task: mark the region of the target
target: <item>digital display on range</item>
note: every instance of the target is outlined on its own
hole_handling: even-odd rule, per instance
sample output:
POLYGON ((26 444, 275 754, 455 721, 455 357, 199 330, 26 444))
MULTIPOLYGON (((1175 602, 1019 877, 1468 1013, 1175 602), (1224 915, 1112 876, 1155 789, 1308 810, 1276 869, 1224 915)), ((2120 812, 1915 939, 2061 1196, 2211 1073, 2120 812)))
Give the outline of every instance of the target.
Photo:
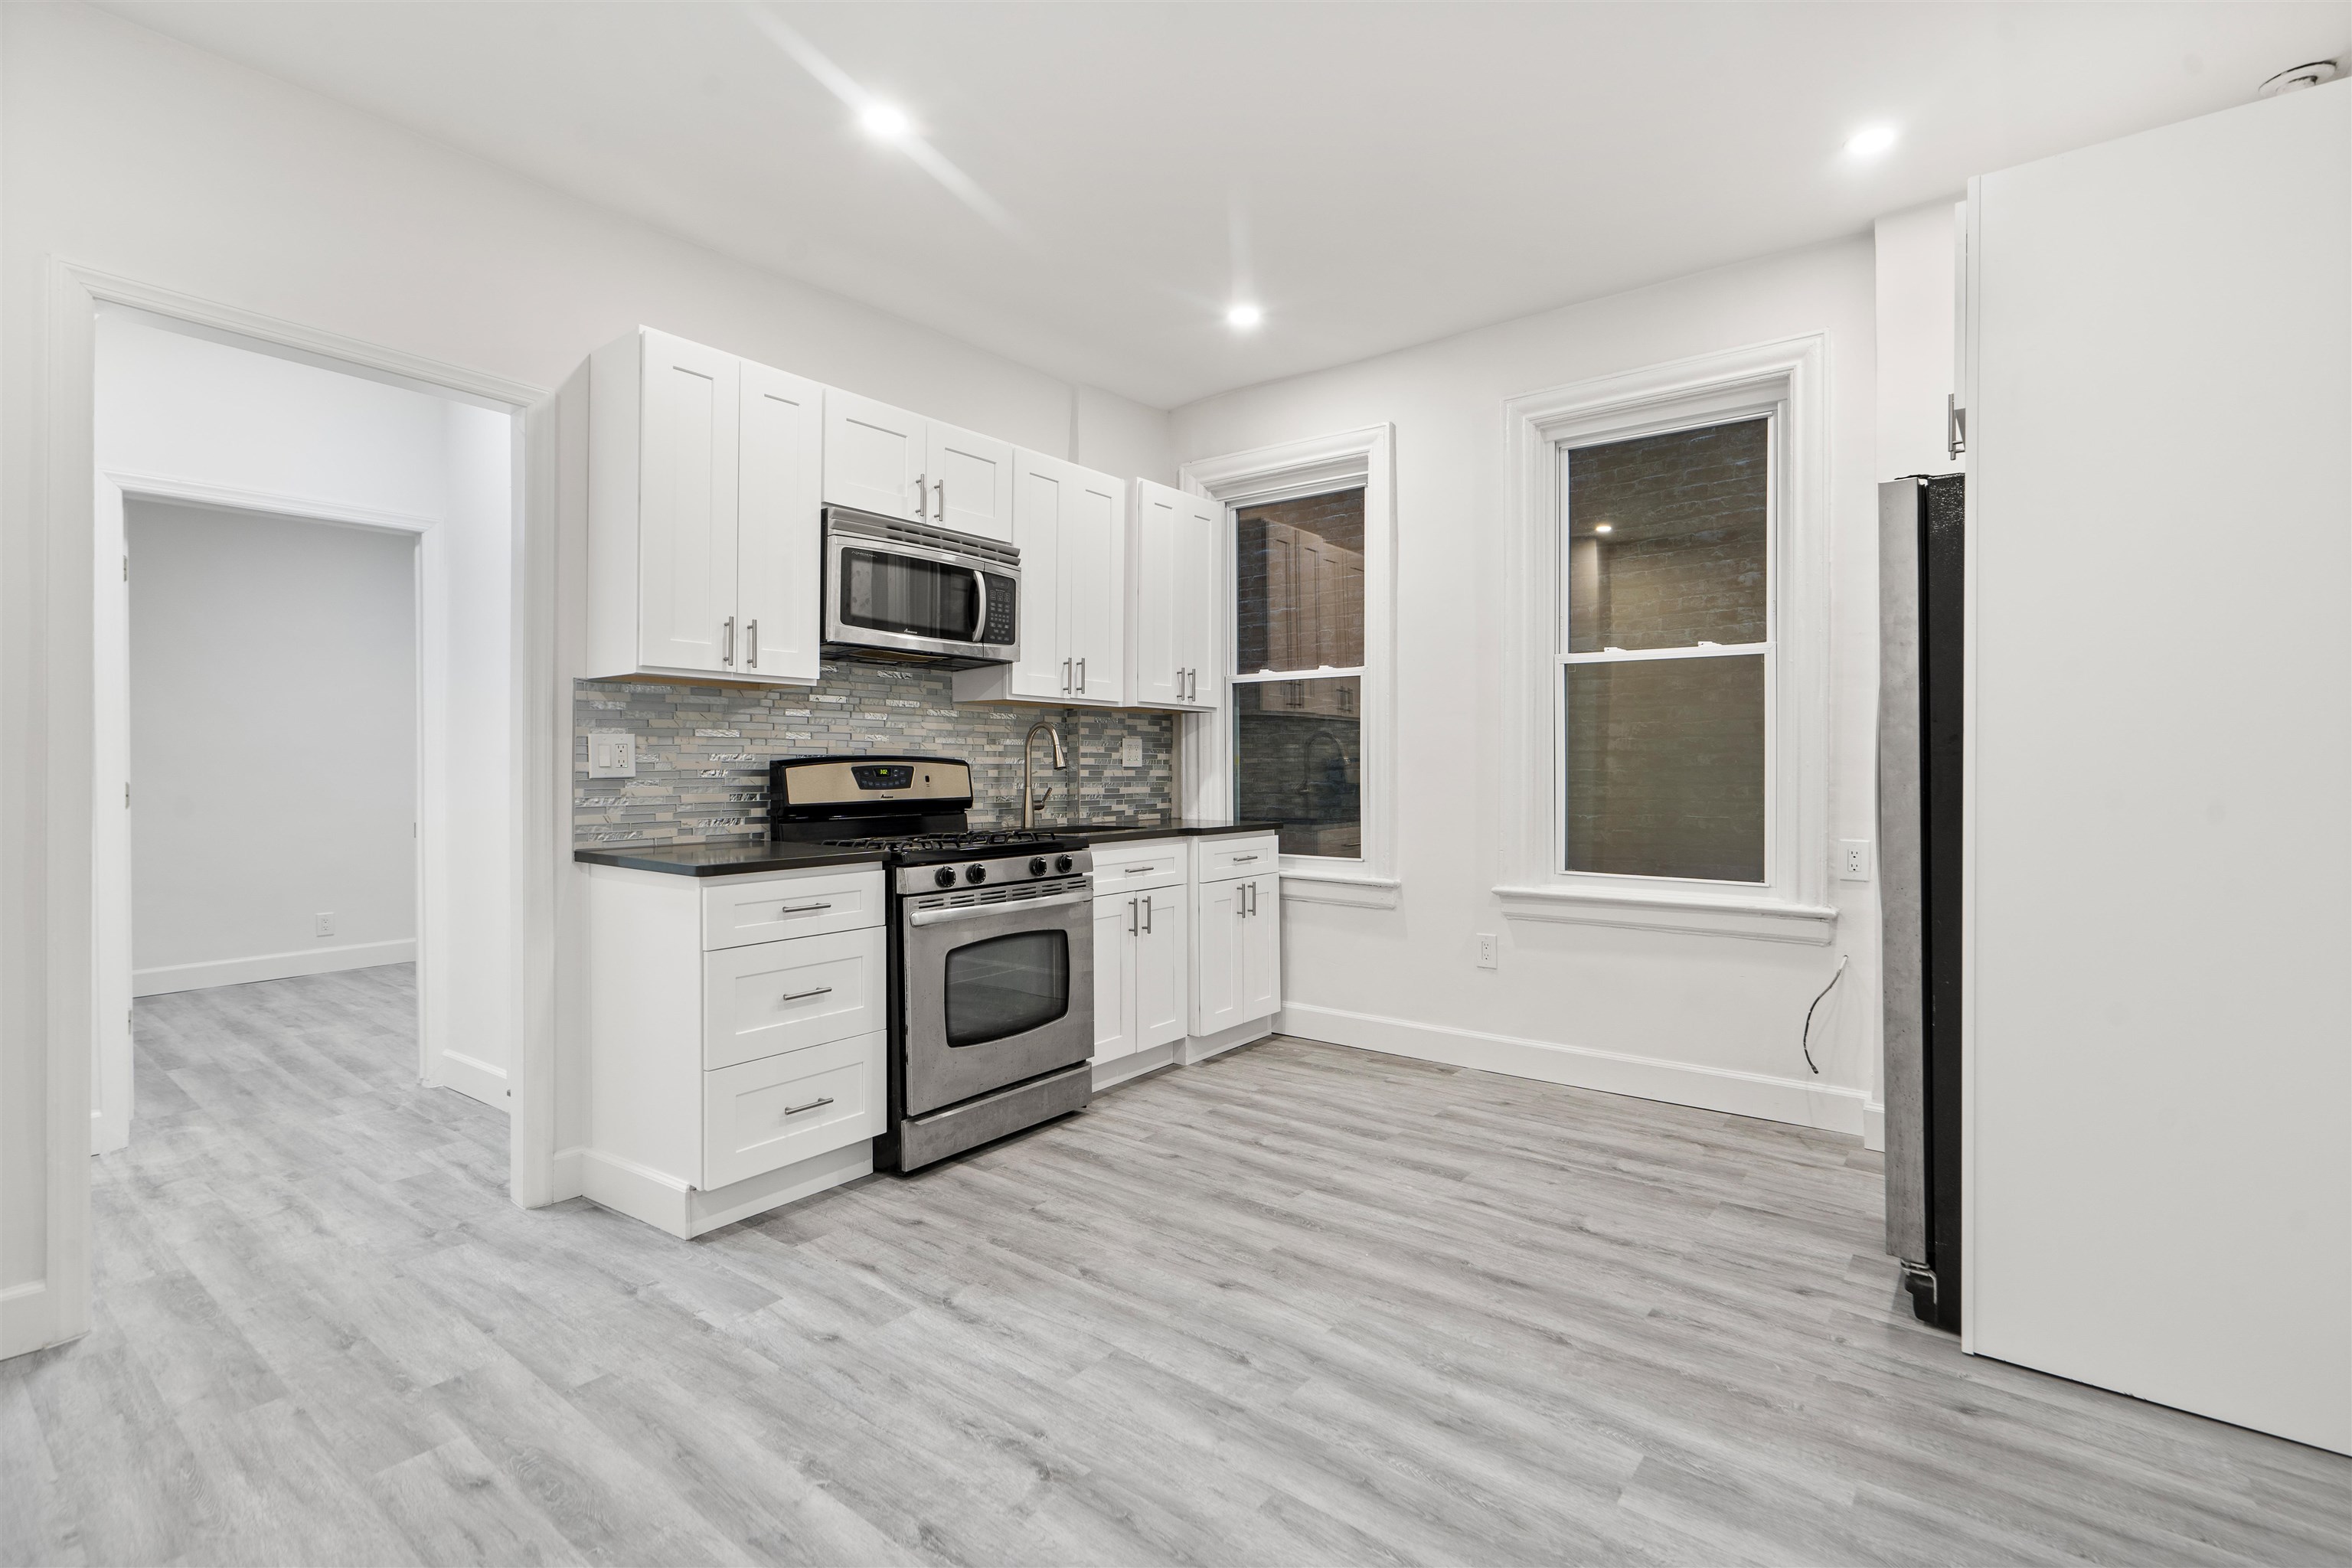
POLYGON ((853 767, 851 771, 857 785, 862 790, 883 791, 905 790, 912 786, 914 770, 910 764, 860 764, 853 767))

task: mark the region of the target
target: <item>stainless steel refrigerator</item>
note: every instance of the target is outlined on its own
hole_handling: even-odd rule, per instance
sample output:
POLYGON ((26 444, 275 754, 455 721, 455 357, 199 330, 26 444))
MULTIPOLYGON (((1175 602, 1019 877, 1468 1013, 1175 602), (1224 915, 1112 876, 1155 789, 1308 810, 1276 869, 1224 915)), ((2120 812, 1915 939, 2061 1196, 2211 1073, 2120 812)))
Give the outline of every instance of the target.
POLYGON ((1898 1259, 1917 1318, 1957 1331, 1960 1325, 1960 872, 1965 527, 1963 478, 1948 476, 1906 478, 1880 485, 1881 659, 1877 749, 1882 933, 1887 1251, 1898 1259))

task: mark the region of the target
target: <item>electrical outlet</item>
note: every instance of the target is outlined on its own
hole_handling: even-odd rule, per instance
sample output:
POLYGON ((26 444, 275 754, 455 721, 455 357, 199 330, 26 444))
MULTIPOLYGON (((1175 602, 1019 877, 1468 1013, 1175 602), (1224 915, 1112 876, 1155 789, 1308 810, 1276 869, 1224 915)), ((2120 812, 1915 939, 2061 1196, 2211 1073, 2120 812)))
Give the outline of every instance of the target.
POLYGON ((592 731, 588 737, 590 778, 633 778, 635 773, 635 737, 632 731, 592 731))
POLYGON ((330 911, 317 913, 314 918, 314 936, 321 938, 330 937, 335 935, 335 915, 330 911))
POLYGON ((1497 969, 1499 963, 1498 938, 1495 933, 1478 933, 1476 938, 1477 945, 1477 966, 1486 969, 1497 969))
POLYGON ((1839 845, 1838 876, 1841 879, 1861 882, 1870 881, 1872 875, 1871 842, 1866 840, 1842 840, 1839 845))
POLYGON ((1129 735, 1123 738, 1121 744, 1120 765, 1127 768, 1136 768, 1143 765, 1143 745, 1140 736, 1129 735))

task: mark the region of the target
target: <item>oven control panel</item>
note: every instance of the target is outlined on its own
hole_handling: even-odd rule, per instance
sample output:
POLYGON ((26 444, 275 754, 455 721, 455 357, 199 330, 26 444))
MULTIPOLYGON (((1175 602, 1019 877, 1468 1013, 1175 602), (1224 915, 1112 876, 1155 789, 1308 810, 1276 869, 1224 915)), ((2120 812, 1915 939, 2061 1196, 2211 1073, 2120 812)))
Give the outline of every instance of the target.
POLYGON ((954 892, 968 894, 975 890, 1026 891, 1048 884, 1059 887, 1066 879, 1090 881, 1092 852, 1079 850, 1048 855, 1024 855, 976 858, 967 862, 906 868, 897 872, 897 891, 906 898, 954 892))

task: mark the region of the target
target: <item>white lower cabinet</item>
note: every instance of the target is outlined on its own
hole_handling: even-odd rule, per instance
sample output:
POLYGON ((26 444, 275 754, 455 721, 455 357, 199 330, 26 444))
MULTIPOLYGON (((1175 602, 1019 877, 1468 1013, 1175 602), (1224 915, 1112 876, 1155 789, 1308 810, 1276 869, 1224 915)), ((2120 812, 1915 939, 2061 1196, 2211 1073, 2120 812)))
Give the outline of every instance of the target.
POLYGON ((1210 1037, 1274 1015, 1280 1007, 1279 874, 1271 870, 1258 875, 1199 883, 1196 893, 1192 1033, 1210 1037))
POLYGON ((1186 981, 1189 952, 1186 900, 1181 885, 1105 893, 1098 877, 1095 912, 1096 1061, 1097 1065, 1181 1039, 1187 1033, 1186 981))
POLYGON ((590 1043, 590 1138, 582 1153, 582 1191, 594 1201, 688 1237, 871 1172, 871 1140, 884 1131, 887 963, 881 869, 873 868, 712 880, 667 873, 583 866, 587 1032, 590 1043))

